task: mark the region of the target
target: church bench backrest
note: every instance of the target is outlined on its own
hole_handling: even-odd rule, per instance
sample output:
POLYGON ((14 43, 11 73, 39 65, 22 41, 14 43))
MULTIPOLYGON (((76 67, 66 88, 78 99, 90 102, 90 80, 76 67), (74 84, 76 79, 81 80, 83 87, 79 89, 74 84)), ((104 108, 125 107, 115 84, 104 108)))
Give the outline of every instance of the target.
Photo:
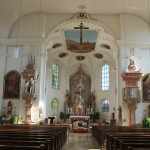
POLYGON ((25 146, 11 145, 0 145, 0 149, 5 150, 15 150, 13 149, 18 150, 45 150, 45 145, 41 144, 40 146, 25 146))
POLYGON ((128 146, 132 146, 134 148, 149 148, 150 150, 150 143, 126 143, 122 141, 120 143, 120 150, 126 150, 128 146))
POLYGON ((114 147, 109 149, 112 150, 110 149, 116 150, 120 148, 120 144, 121 142, 126 143, 150 143, 150 139, 144 139, 146 140, 140 139, 133 139, 127 138, 129 139, 116 139, 116 141, 113 146, 114 147))
POLYGON ((28 141, 34 141, 32 142, 36 141, 34 142, 39 141, 45 141, 43 142, 47 141, 50 141, 50 147, 49 145, 50 149, 50 150, 54 150, 55 148, 54 149, 54 144, 55 144, 53 139, 45 138, 39 138, 25 137, 9 137, 9 138, 6 136, 2 136, 1 138, 0 136, 0 140, 4 140, 15 141, 13 140, 17 141, 21 141, 20 140, 25 142, 28 141))
POLYGON ((0 140, 0 145, 10 145, 25 146, 41 146, 41 144, 45 145, 45 150, 49 150, 50 148, 50 140, 44 141, 28 141, 14 140, 0 140))

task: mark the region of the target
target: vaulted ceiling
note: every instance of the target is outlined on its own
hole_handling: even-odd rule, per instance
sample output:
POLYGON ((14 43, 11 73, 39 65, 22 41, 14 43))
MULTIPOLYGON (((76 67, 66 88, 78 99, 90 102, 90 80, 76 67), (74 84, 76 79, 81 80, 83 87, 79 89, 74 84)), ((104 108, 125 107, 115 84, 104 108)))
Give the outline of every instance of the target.
MULTIPOLYGON (((79 6, 83 4, 86 8, 84 9, 88 14, 93 15, 109 15, 107 14, 117 15, 121 13, 125 13, 135 15, 140 17, 148 21, 149 21, 149 15, 148 0, 97 0, 41 0, 41 5, 40 4, 40 0, 21 0, 21 10, 20 15, 23 16, 38 12, 44 12, 50 14, 70 14, 70 15, 74 14, 80 10, 79 6), (40 5, 41 6, 41 10, 40 7, 40 5), (123 4, 124 1, 124 6, 123 4)), ((19 6, 20 0, 0 0, 0 26, 5 32, 6 28, 10 28, 13 23, 18 19, 19 6)), ((3 32, 0 33, 3 34, 3 32)))

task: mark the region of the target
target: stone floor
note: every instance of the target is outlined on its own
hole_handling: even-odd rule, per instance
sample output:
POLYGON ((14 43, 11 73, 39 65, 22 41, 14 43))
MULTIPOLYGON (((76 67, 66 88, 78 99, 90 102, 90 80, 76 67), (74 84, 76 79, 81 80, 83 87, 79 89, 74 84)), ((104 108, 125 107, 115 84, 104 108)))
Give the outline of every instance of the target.
POLYGON ((70 133, 66 143, 63 148, 62 150, 99 150, 98 145, 96 141, 92 135, 92 133, 70 133))

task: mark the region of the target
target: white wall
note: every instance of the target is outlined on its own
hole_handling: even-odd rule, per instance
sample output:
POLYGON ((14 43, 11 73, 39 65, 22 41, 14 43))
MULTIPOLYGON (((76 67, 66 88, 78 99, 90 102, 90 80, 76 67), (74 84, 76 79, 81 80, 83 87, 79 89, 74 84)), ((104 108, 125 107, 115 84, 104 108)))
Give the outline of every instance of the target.
MULTIPOLYGON (((42 73, 42 76, 38 79, 36 87, 36 92, 39 94, 37 100, 33 102, 33 119, 36 123, 38 121, 39 101, 43 101, 46 108, 45 117, 53 115, 53 113, 50 109, 51 103, 52 98, 55 97, 58 101, 58 111, 56 114, 59 119, 59 112, 64 111, 64 98, 65 92, 68 87, 67 82, 68 82, 67 78, 75 71, 76 65, 82 64, 87 66, 86 73, 90 75, 92 79, 92 90, 96 90, 96 111, 101 111, 100 108, 101 100, 104 98, 108 98, 110 101, 110 112, 109 117, 111 114, 113 106, 114 107, 118 105, 123 107, 123 119, 128 118, 128 108, 127 104, 122 99, 122 88, 124 87, 124 83, 122 80, 121 75, 125 70, 128 64, 131 53, 131 48, 135 50, 135 55, 137 64, 141 67, 144 74, 148 73, 150 72, 149 65, 149 50, 145 50, 141 49, 144 44, 150 43, 150 29, 148 24, 143 20, 135 16, 127 15, 125 17, 125 24, 124 21, 124 15, 114 15, 116 16, 108 15, 96 15, 92 18, 98 19, 96 24, 93 20, 93 24, 91 22, 87 23, 91 28, 94 25, 97 29, 101 22, 103 26, 106 26, 118 41, 117 41, 120 45, 119 49, 121 50, 116 53, 118 54, 113 55, 115 50, 113 46, 109 53, 109 51, 101 50, 99 44, 104 40, 109 43, 111 40, 106 38, 109 33, 102 31, 100 35, 104 35, 98 43, 96 48, 96 52, 102 53, 105 57, 101 60, 96 60, 92 54, 83 61, 82 62, 78 62, 74 59, 77 54, 69 54, 69 56, 59 61, 59 57, 54 57, 62 51, 66 51, 64 46, 57 50, 51 55, 48 54, 46 78, 46 97, 42 96, 40 98, 40 92, 45 91, 45 87, 44 83, 40 88, 40 84, 45 77, 45 73, 42 73), (100 89, 100 79, 99 81, 100 70, 101 66, 105 63, 110 64, 110 90, 106 92, 102 92, 100 89), (51 69, 52 63, 58 59, 58 63, 64 66, 60 65, 60 89, 57 91, 51 89, 51 69), (115 77, 117 73, 118 75, 117 81, 118 85, 117 86, 115 77), (128 41, 132 43, 132 47, 128 45, 128 41), (126 41, 126 46, 120 43, 126 41), (114 64, 116 59, 118 60, 118 64, 114 64), (117 95, 115 95, 115 88, 117 88, 117 95), (116 70, 116 74, 112 70, 116 70), (124 23, 125 25, 125 32, 124 29, 124 23)), ((34 40, 38 38, 38 24, 39 18, 38 14, 33 14, 23 17, 20 21, 19 38, 26 39, 30 39, 30 43, 28 40, 25 44, 21 44, 21 48, 19 52, 19 58, 17 59, 13 58, 13 49, 16 44, 17 23, 10 29, 9 38, 15 40, 11 45, 9 40, 0 41, 0 64, 2 64, 0 70, 0 105, 6 106, 9 100, 2 100, 3 84, 3 78, 6 73, 11 70, 16 70, 21 73, 23 68, 27 65, 27 58, 31 53, 36 55, 36 65, 39 71, 44 71, 44 68, 40 68, 45 66, 44 62, 46 59, 46 54, 44 54, 44 58, 42 58, 42 48, 37 51, 36 48, 37 43, 31 44, 34 40)), ((61 23, 59 22, 64 22, 72 16, 66 15, 56 15, 40 14, 41 20, 39 28, 39 39, 43 38, 45 40, 49 33, 54 32, 55 27, 61 23)), ((147 104, 140 103, 137 105, 136 118, 136 122, 140 123, 143 118, 144 114, 144 110, 147 109, 147 104)), ((19 117, 25 119, 24 108, 25 101, 21 99, 19 100, 13 100, 13 104, 17 106, 17 110, 19 117)), ((61 34, 58 34, 58 37, 49 37, 55 42, 62 41, 63 39, 61 34)), ((22 78, 21 85, 21 94, 23 91, 24 81, 22 78)), ((63 27, 68 27, 71 25, 69 24, 67 25, 63 27)), ((128 125, 128 120, 127 122, 123 125, 128 125)), ((71 24, 73 27, 73 22, 71 24)), ((6 35, 3 37, 7 37, 6 35)), ((117 119, 117 112, 116 117, 117 119)))

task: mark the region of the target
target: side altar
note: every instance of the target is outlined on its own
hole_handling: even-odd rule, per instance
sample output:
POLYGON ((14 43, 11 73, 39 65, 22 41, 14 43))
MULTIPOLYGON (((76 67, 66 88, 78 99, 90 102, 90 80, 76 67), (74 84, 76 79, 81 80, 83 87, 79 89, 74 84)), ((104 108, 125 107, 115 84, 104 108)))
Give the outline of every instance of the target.
POLYGON ((89 122, 90 116, 70 116, 72 124, 72 128, 73 132, 78 132, 87 133, 89 128, 89 122))

